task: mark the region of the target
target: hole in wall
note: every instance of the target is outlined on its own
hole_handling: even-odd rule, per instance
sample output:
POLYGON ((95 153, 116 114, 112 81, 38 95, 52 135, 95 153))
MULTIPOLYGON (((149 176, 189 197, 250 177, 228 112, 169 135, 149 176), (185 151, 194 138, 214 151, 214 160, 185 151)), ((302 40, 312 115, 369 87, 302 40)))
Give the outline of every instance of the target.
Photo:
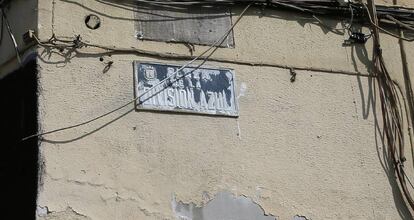
POLYGON ((94 30, 99 28, 101 24, 100 18, 96 15, 92 14, 85 16, 85 25, 90 29, 94 30))

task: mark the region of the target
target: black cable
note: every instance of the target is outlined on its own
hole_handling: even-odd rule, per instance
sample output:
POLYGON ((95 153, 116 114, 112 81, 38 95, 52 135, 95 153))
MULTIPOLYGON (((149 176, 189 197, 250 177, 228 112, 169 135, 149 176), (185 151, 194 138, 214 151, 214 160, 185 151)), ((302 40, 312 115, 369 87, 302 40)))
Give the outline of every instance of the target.
POLYGON ((17 60, 19 64, 23 63, 21 61, 20 54, 17 43, 16 39, 14 35, 8 19, 5 13, 3 7, 2 9, 2 16, 4 20, 5 24, 5 25, 9 34, 11 40, 15 50, 17 60))
MULTIPOLYGON (((138 105, 143 103, 144 101, 141 100, 141 98, 152 90, 159 86, 173 82, 168 76, 167 78, 162 81, 158 84, 154 86, 149 90, 148 90, 126 103, 110 111, 90 119, 80 123, 49 131, 39 133, 35 134, 22 138, 22 142, 23 141, 36 137, 41 137, 45 135, 75 128, 91 123, 107 116, 124 108, 132 103, 137 102, 138 105)), ((241 19, 250 7, 251 5, 250 3, 241 13, 239 17, 231 27, 227 30, 225 34, 214 42, 209 48, 186 64, 181 67, 173 75, 177 74, 179 70, 180 70, 188 66, 192 63, 198 60, 202 59, 202 62, 193 69, 198 69, 207 62, 212 55, 219 49, 219 45, 223 44, 225 40, 241 19), (206 57, 203 56, 208 53, 206 57)), ((88 44, 81 42, 80 34, 78 35, 75 40, 72 41, 73 45, 68 47, 79 48, 88 44)), ((184 74, 181 78, 185 76, 184 74)))
POLYGON ((1 18, 0 27, 0 46, 2 43, 3 39, 4 23, 3 12, 4 14, 3 9, 4 8, 0 8, 1 13, 0 20, 1 18))
POLYGON ((404 149, 404 136, 402 127, 404 123, 402 116, 402 109, 396 86, 394 84, 390 74, 387 70, 383 56, 379 38, 380 38, 379 30, 381 30, 378 24, 378 18, 374 0, 368 0, 368 4, 365 6, 372 26, 372 34, 374 51, 372 60, 373 64, 373 70, 377 77, 377 81, 379 86, 380 102, 382 113, 383 130, 385 137, 384 141, 387 145, 386 151, 387 151, 385 163, 390 163, 388 167, 392 168, 398 180, 399 184, 399 189, 411 209, 414 210, 414 200, 407 186, 407 180, 411 186, 411 182, 406 175, 404 168, 404 162, 406 161, 404 149))
MULTIPOLYGON (((365 11, 364 4, 359 3, 339 4, 337 0, 238 0, 206 0, 202 1, 192 0, 133 0, 138 5, 149 5, 163 7, 168 6, 181 7, 198 5, 200 6, 223 5, 231 6, 232 5, 240 5, 248 3, 255 5, 262 6, 270 8, 297 11, 304 13, 309 13, 313 15, 328 15, 334 17, 341 17, 350 15, 360 22, 365 23, 367 14, 365 11)), ((414 9, 401 7, 393 7, 376 5, 376 14, 380 22, 384 22, 390 16, 397 19, 407 27, 414 27, 414 9)))

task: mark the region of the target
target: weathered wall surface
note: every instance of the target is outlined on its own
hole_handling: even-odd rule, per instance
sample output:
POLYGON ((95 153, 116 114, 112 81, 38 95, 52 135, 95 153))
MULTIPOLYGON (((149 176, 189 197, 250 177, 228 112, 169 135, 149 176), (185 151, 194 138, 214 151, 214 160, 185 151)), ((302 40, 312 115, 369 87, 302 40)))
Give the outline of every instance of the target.
POLYGON ((394 6, 394 5, 406 7, 413 8, 414 6, 414 2, 410 0, 377 0, 376 3, 381 5, 394 6))
MULTIPOLYGON (((263 211, 280 219, 298 219, 302 216, 312 219, 408 219, 409 214, 397 192, 395 179, 389 178, 381 165, 382 144, 376 132, 380 115, 374 79, 365 76, 371 55, 371 41, 364 46, 343 47, 344 35, 331 33, 302 15, 269 10, 263 15, 259 9, 251 9, 235 29, 235 49, 218 49, 213 57, 294 67, 332 69, 332 73, 298 70, 296 81, 291 83, 289 69, 273 67, 256 67, 220 62, 207 62, 209 66, 233 68, 236 74, 240 114, 239 119, 193 115, 135 112, 132 105, 104 119, 79 128, 45 136, 40 146, 43 166, 38 202, 40 219, 166 219, 187 218, 191 213, 185 211, 193 203, 214 210, 215 196, 227 192, 233 193, 235 202, 258 204, 251 209, 263 211), (338 71, 361 72, 361 75, 333 73, 338 71)), ((133 60, 178 63, 184 62, 131 55, 104 56, 93 48, 80 49, 85 53, 64 57, 39 48, 40 96, 40 126, 46 131, 80 122, 113 109, 133 99, 133 60), (113 61, 111 68, 105 74, 103 70, 109 61, 113 61)), ((185 45, 143 41, 138 41, 135 37, 133 12, 124 1, 54 0, 40 0, 39 4, 40 38, 47 39, 54 33, 59 37, 72 37, 78 34, 87 42, 128 48, 133 47, 155 51, 189 54, 185 45), (102 20, 102 26, 96 30, 86 29, 83 18, 90 13, 97 14, 102 20)), ((397 81, 402 82, 400 50, 396 39, 382 35, 384 55, 390 70, 397 81)), ((409 57, 413 57, 412 43, 407 45, 409 57)), ((327 24, 340 26, 337 21, 326 20, 327 24)), ((196 46, 196 53, 200 53, 206 47, 196 46)), ((236 6, 234 20, 242 9, 236 6)), ((224 202, 229 198, 219 196, 224 202)))

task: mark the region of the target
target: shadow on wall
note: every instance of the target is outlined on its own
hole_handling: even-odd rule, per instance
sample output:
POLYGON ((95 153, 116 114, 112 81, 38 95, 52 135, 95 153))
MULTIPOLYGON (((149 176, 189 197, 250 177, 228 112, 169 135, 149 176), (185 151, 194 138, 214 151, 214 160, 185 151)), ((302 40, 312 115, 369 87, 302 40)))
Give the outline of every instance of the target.
MULTIPOLYGON (((361 97, 362 110, 362 115, 364 119, 368 119, 370 112, 374 118, 374 125, 375 143, 378 159, 388 179, 393 195, 395 206, 401 218, 405 220, 409 220, 413 219, 413 216, 409 209, 408 205, 404 200, 399 184, 397 181, 393 159, 388 150, 388 148, 384 134, 384 129, 381 123, 382 119, 382 110, 377 107, 380 101, 377 93, 379 88, 375 77, 368 77, 368 86, 363 85, 360 76, 356 76, 358 81, 359 89, 361 97), (363 90, 368 87, 368 92, 363 90)), ((351 49, 351 59, 356 71, 358 71, 357 60, 362 61, 370 75, 374 75, 373 67, 369 58, 368 52, 365 45, 353 45, 351 49)), ((397 84, 396 87, 401 96, 405 95, 397 84)))
MULTIPOLYGON (((206 9, 205 15, 200 15, 201 10, 189 10, 187 6, 158 4, 154 3, 140 3, 138 8, 138 4, 132 0, 122 0, 118 1, 110 0, 95 0, 98 2, 105 5, 121 9, 138 13, 150 14, 155 19, 145 20, 135 18, 115 16, 104 13, 80 3, 75 0, 60 0, 63 2, 77 5, 91 12, 101 16, 116 20, 136 21, 145 22, 173 21, 191 19, 208 19, 226 17, 227 15, 220 13, 213 13, 214 10, 210 10, 213 6, 196 6, 198 7, 206 9), (179 17, 167 16, 161 12, 167 10, 173 12, 189 14, 188 18, 180 16, 179 17), (153 10, 155 6, 157 10, 153 10), (192 15, 197 13, 197 16, 192 15)), ((301 26, 305 26, 307 24, 313 24, 321 27, 325 34, 331 32, 342 35, 345 34, 345 30, 338 30, 331 27, 336 27, 338 23, 342 23, 342 26, 346 26, 343 20, 331 19, 317 19, 308 13, 302 13, 299 11, 295 11, 299 16, 295 16, 290 12, 273 9, 267 10, 263 7, 255 7, 260 10, 249 10, 244 16, 250 16, 269 17, 292 21, 297 21, 301 26)), ((230 11, 232 7, 224 5, 214 6, 220 9, 224 9, 230 11)), ((233 11, 232 15, 238 15, 239 11, 233 11)))
MULTIPOLYGON (((399 214, 401 219, 408 220, 414 219, 414 218, 409 209, 408 204, 404 200, 400 186, 397 179, 393 160, 387 148, 389 148, 385 142, 384 130, 382 124, 379 124, 377 108, 375 107, 378 98, 376 92, 378 88, 376 81, 372 82, 372 79, 369 84, 369 89, 370 93, 367 99, 372 100, 371 106, 375 123, 375 129, 374 127, 376 149, 378 158, 382 168, 387 176, 393 195, 394 202, 399 214)), ((379 112, 379 117, 382 118, 382 112, 379 112)))
POLYGON ((38 182, 38 142, 37 137, 22 143, 21 138, 32 133, 36 133, 38 129, 37 112, 37 74, 35 61, 32 61, 23 67, 0 80, 0 96, 1 106, 0 110, 1 152, 2 157, 0 164, 1 193, 3 200, 1 207, 1 219, 21 219, 28 220, 35 219, 36 201, 38 182))
MULTIPOLYGON (((389 156, 385 146, 383 133, 378 116, 382 113, 378 113, 376 108, 378 98, 376 92, 377 87, 375 78, 370 77, 368 81, 368 90, 364 91, 360 76, 356 76, 358 80, 364 119, 368 118, 370 113, 372 113, 375 121, 375 127, 373 132, 375 132, 377 151, 378 157, 386 174, 393 193, 395 205, 402 219, 414 219, 404 201, 396 179, 392 160, 389 156)), ((292 13, 274 10, 267 10, 263 11, 257 10, 250 10, 245 16, 261 16, 272 17, 285 20, 298 22, 302 26, 308 24, 312 24, 320 26, 322 31, 326 34, 330 32, 341 35, 347 35, 346 31, 333 30, 327 27, 337 27, 339 20, 326 19, 322 20, 323 24, 318 21, 314 18, 306 14, 302 14, 298 13, 298 16, 292 16, 292 13)), ((58 51, 51 48, 46 48, 40 58, 44 63, 57 64, 64 64, 70 61, 74 57, 100 57, 111 53, 82 54, 75 49, 67 51, 58 51), (50 55, 56 53, 64 58, 60 61, 51 61, 43 58, 43 55, 50 55)), ((368 71, 372 74, 372 69, 371 60, 365 45, 351 45, 351 58, 355 70, 359 72, 357 63, 363 63, 368 71)), ((136 4, 131 1, 96 0, 100 3, 127 10, 138 12, 139 9, 135 9, 136 4)), ((72 0, 60 0, 66 3, 75 4, 95 14, 112 19, 137 21, 139 20, 127 17, 117 17, 110 15, 101 12, 72 0)), ((97 129, 91 132, 71 140, 61 141, 43 140, 56 143, 66 143, 78 140, 99 130, 129 113, 131 109, 103 125, 97 129)), ((164 6, 171 10, 181 11, 180 7, 176 7, 164 6)), ((196 17, 199 19, 215 17, 221 15, 206 15, 206 17, 196 17)), ((170 20, 174 20, 174 17, 167 17, 161 19, 170 20)), ((362 31, 361 28, 355 25, 355 31, 362 31)), ((178 19, 187 19, 181 17, 178 19)), ((237 13, 232 14, 237 15, 237 13)))
MULTIPOLYGON (((107 14, 95 9, 82 4, 75 0, 60 0, 60 1, 76 5, 98 15, 112 19, 117 20, 148 22, 170 21, 174 21, 190 19, 212 19, 228 16, 222 13, 214 13, 214 10, 211 10, 212 6, 196 6, 198 7, 206 9, 205 15, 200 14, 201 10, 189 10, 186 6, 151 3, 139 3, 139 7, 137 7, 138 3, 133 0, 95 0, 99 3, 124 10, 151 15, 154 19, 146 20, 128 17, 115 16, 107 14), (176 17, 168 15, 162 13, 163 10, 167 10, 173 12, 189 14, 189 16, 180 16, 176 17), (153 10, 155 6, 157 10, 153 10), (193 15, 197 13, 197 17, 193 15)), ((255 10, 249 10, 244 16, 248 16, 271 17, 291 21, 295 21, 303 27, 307 24, 311 24, 319 26, 325 34, 330 32, 340 35, 347 34, 346 28, 351 20, 355 24, 363 22, 362 23, 367 24, 366 19, 356 18, 356 15, 351 19, 351 15, 348 19, 344 19, 342 14, 336 18, 330 19, 321 18, 313 16, 309 13, 304 13, 298 10, 286 8, 283 10, 273 9, 265 10, 266 8, 258 5, 255 10), (337 27, 340 22, 340 27, 337 27), (295 13, 290 12, 293 10, 295 13)), ((384 22, 383 27, 386 27, 388 31, 398 35, 398 31, 395 30, 395 26, 389 26, 390 24, 384 22), (388 29, 387 27, 394 27, 388 29)), ((409 38, 414 37, 414 31, 405 30, 404 35, 409 38)), ((219 6, 213 6, 219 9, 231 10, 231 6, 221 5, 219 6)), ((238 15, 239 11, 233 11, 232 15, 238 15)))
MULTIPOLYGON (((157 11, 151 11, 151 4, 140 4, 139 8, 136 7, 137 3, 130 0, 122 0, 118 1, 110 0, 97 0, 100 4, 140 13, 152 13, 149 17, 154 19, 144 21, 136 18, 115 16, 105 13, 74 0, 60 0, 61 2, 76 5, 96 15, 116 20, 123 20, 139 22, 149 22, 170 21, 190 19, 206 19, 224 17, 229 15, 223 15, 223 13, 215 14, 210 10, 206 12, 206 16, 200 16, 200 10, 192 11, 187 8, 178 6, 157 6, 157 11), (167 15, 161 12, 163 9, 171 11, 183 12, 183 14, 194 13, 193 15, 186 17, 181 14, 175 17, 170 14, 167 15)), ((341 20, 337 19, 324 19, 320 18, 316 19, 309 14, 297 12, 293 14, 289 11, 284 11, 272 9, 266 10, 262 10, 265 8, 257 7, 253 10, 248 10, 244 16, 267 17, 296 22, 303 27, 307 24, 312 24, 320 27, 323 33, 334 33, 340 35, 348 35, 348 31, 339 29, 331 28, 338 26, 338 23, 342 23, 339 26, 345 27, 350 19, 341 20)), ((63 66, 75 57, 96 57, 119 53, 119 51, 116 52, 86 53, 81 52, 75 48, 68 50, 62 50, 60 51, 53 48, 44 48, 39 58, 46 64, 58 64, 63 66), (52 61, 48 59, 54 54, 63 58, 52 61)), ((358 56, 364 64, 369 65, 369 61, 366 57, 358 56)), ((238 16, 240 12, 239 10, 234 10, 231 15, 238 16)), ((173 40, 173 42, 178 42, 180 41, 173 40)), ((229 7, 227 6, 219 6, 222 7, 229 7)), ((192 52, 191 47, 189 52, 192 52)), ((355 28, 360 29, 360 27, 355 28)))
MULTIPOLYGON (((116 54, 119 52, 101 52, 85 53, 80 51, 75 47, 64 50, 59 50, 52 47, 44 47, 44 48, 39 57, 42 62, 48 64, 56 64, 58 68, 63 67, 70 62, 72 58, 89 58, 94 57, 103 59, 102 56, 116 54), (58 55, 63 59, 50 60, 51 55, 58 55)), ((296 21, 303 26, 308 23, 319 24, 314 18, 310 17, 309 18, 292 16, 293 13, 276 10, 249 10, 245 16, 266 16, 286 20, 296 21)), ((72 139, 64 140, 50 140, 42 139, 52 143, 69 143, 83 138, 98 131, 103 128, 121 118, 133 110, 132 108, 107 122, 92 131, 72 139)), ((97 0, 97 2, 115 7, 137 12, 140 9, 135 9, 136 5, 133 1, 127 0, 120 1, 106 0, 97 0)), ((111 19, 116 19, 136 21, 136 19, 134 19, 123 17, 115 17, 101 12, 73 0, 59 0, 66 3, 74 4, 98 15, 107 17, 111 19)), ((370 66, 370 61, 367 57, 366 50, 363 46, 355 46, 357 53, 357 57, 353 56, 352 59, 355 64, 355 69, 358 71, 356 63, 358 59, 367 66, 370 66)), ((164 6, 167 10, 184 11, 188 12, 188 10, 175 6, 171 8, 170 6, 164 6)), ((364 105, 364 118, 368 117, 369 107, 370 101, 368 101, 366 105, 364 101, 364 105)), ((338 21, 336 20, 328 19, 324 25, 329 25, 336 26, 338 21)), ((322 30, 327 34, 330 30, 323 26, 322 30)), ((335 32, 342 35, 347 33, 335 32)), ((174 19, 176 18, 169 17, 166 19, 174 19)), ((363 91, 361 93, 363 98, 364 96, 363 91)), ((306 14, 302 14, 301 16, 306 16, 306 14)), ((189 18, 193 19, 195 18, 190 16, 189 18)), ((370 88, 369 95, 372 92, 370 88)), ((141 6, 145 8, 147 6, 141 6)))

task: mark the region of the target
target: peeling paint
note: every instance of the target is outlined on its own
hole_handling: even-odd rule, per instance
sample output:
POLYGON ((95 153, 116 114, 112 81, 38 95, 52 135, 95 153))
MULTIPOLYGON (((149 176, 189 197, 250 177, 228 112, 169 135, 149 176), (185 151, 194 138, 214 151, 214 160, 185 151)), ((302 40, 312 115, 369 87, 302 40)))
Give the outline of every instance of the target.
POLYGON ((293 220, 311 220, 311 219, 301 215, 298 215, 294 216, 293 220))
POLYGON ((177 202, 176 198, 173 196, 172 204, 172 208, 178 220, 214 220, 221 219, 244 220, 249 220, 253 219, 258 220, 276 220, 275 216, 267 215, 265 214, 263 208, 251 199, 244 196, 239 196, 237 197, 232 194, 228 192, 219 193, 211 200, 205 205, 200 207, 193 203, 186 204, 180 201, 177 202))
MULTIPOLYGON (((51 212, 47 210, 47 207, 45 207, 47 211, 47 214, 45 215, 40 216, 38 212, 38 216, 39 216, 38 220, 89 220, 92 219, 88 217, 77 212, 70 207, 67 207, 65 211, 55 212, 51 212)), ((43 207, 42 210, 43 211, 44 211, 43 207)), ((40 207, 39 205, 38 208, 40 207)))
MULTIPOLYGON (((237 95, 241 117, 234 119, 175 114, 157 114, 145 112, 125 114, 121 111, 101 121, 71 130, 45 136, 39 147, 46 161, 43 188, 38 191, 38 203, 52 211, 48 216, 54 216, 56 211, 64 211, 68 205, 94 220, 133 219, 175 219, 177 214, 186 214, 171 208, 171 192, 177 195, 176 208, 185 208, 194 200, 201 211, 209 207, 207 201, 215 202, 215 190, 224 188, 231 192, 243 192, 265 209, 265 213, 273 213, 277 219, 292 220, 296 214, 316 219, 379 219, 383 216, 394 219, 400 215, 409 216, 396 202, 392 188, 378 161, 377 150, 376 118, 373 112, 379 110, 372 107, 368 118, 354 118, 355 108, 352 101, 357 100, 358 113, 362 114, 363 104, 367 97, 360 96, 361 90, 369 91, 371 79, 366 77, 368 60, 364 54, 372 50, 372 43, 362 47, 341 47, 344 36, 326 32, 312 23, 312 30, 303 27, 307 21, 292 19, 292 12, 267 10, 262 18, 255 16, 261 10, 253 7, 250 15, 243 18, 236 31, 238 47, 230 50, 219 50, 214 56, 221 59, 276 65, 267 67, 215 62, 208 63, 234 69, 237 74, 237 95), (301 71, 303 79, 290 84, 286 70, 285 66, 321 68, 335 72, 359 70, 361 77, 315 71, 301 71), (269 37, 278 35, 278 39, 269 43, 269 37), (255 188, 258 184, 262 188, 258 193, 255 188), (356 93, 352 93, 349 83, 354 87, 356 93), (241 131, 238 138, 237 120, 241 131), (364 164, 363 170, 359 165, 362 160, 364 164), (375 208, 375 215, 368 210, 375 208)), ((94 56, 63 57, 39 47, 39 55, 39 126, 46 131, 58 127, 84 121, 133 99, 133 78, 131 61, 138 59, 153 62, 185 63, 183 61, 114 53, 111 59, 117 64, 111 67, 110 74, 102 74, 102 63, 94 56)), ((55 35, 69 37, 79 34, 88 42, 123 48, 138 47, 145 50, 166 53, 188 54, 188 48, 182 45, 143 41, 137 42, 133 35, 134 11, 126 10, 130 1, 84 1, 56 1, 55 35), (101 31, 85 31, 83 19, 91 10, 105 12, 105 22, 101 31)), ((42 28, 38 36, 42 41, 51 38, 52 0, 39 0, 39 22, 42 28)), ((384 55, 390 58, 390 72, 402 72, 396 55, 400 52, 393 39, 384 37, 384 55)), ((82 48, 81 52, 93 54, 99 51, 92 48, 82 48)), ((235 5, 233 14, 238 15, 242 8, 235 5)), ((330 25, 341 25, 336 21, 326 20, 330 25)), ((195 47, 198 54, 205 47, 195 47)), ((22 0, 15 2, 32 2, 22 0)))
MULTIPOLYGON (((236 98, 236 99, 238 102, 240 98, 244 96, 245 96, 246 90, 247 90, 247 86, 246 83, 242 82, 240 85, 240 87, 238 95, 236 98)), ((236 120, 237 122, 237 135, 240 141, 241 139, 242 141, 242 136, 241 132, 240 123, 238 119, 236 120)))
POLYGON ((239 98, 245 96, 247 88, 247 87, 246 83, 242 82, 240 85, 240 88, 238 96, 236 98, 237 100, 241 99, 239 98))
POLYGON ((37 216, 42 217, 42 216, 46 216, 49 212, 48 208, 47 206, 43 207, 41 206, 37 206, 36 211, 37 216))

